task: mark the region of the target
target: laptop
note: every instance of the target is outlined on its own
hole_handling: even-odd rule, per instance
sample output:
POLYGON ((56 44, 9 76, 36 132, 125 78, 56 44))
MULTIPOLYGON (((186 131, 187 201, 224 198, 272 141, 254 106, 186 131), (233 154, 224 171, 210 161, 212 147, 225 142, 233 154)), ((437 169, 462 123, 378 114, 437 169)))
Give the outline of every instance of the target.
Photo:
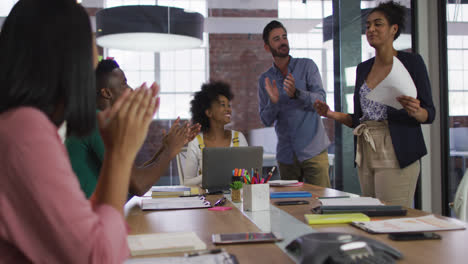
POLYGON ((208 193, 214 193, 229 190, 229 186, 232 180, 232 173, 233 169, 238 168, 250 169, 252 168, 257 169, 260 175, 262 175, 263 153, 263 147, 259 146, 251 146, 249 147, 228 147, 206 148, 203 149, 202 158, 202 188, 206 189, 208 193))

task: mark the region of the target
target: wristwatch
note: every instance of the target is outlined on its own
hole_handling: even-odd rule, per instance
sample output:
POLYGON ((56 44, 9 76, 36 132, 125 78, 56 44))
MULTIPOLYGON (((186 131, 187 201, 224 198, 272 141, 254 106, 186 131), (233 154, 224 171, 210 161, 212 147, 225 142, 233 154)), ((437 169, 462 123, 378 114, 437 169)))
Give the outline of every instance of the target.
POLYGON ((295 99, 299 98, 300 94, 300 90, 296 88, 295 90, 294 97, 295 99))

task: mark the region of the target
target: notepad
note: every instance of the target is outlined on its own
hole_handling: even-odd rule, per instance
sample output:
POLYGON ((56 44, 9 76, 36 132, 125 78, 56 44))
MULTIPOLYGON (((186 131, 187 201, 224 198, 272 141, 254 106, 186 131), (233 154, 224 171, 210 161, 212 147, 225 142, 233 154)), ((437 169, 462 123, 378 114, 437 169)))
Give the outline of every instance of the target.
POLYGON ((181 209, 204 208, 208 208, 212 205, 207 201, 200 197, 175 197, 173 198, 164 198, 146 199, 142 199, 141 204, 141 210, 162 210, 181 209))
POLYGON ((350 214, 328 214, 324 215, 320 214, 306 214, 304 215, 307 223, 310 224, 331 224, 350 223, 354 221, 366 222, 371 220, 370 219, 369 217, 361 213, 352 213, 350 214))
POLYGON ((289 198, 306 197, 312 197, 312 195, 310 192, 304 191, 298 191, 294 192, 274 192, 270 193, 270 198, 289 198))
POLYGON ((199 194, 199 190, 198 187, 189 187, 178 185, 176 186, 154 186, 151 188, 152 192, 152 197, 155 198, 171 197, 186 196, 197 194, 199 194))
POLYGON ((206 244, 193 232, 180 232, 176 233, 160 233, 137 235, 129 235, 127 238, 128 243, 132 256, 146 255, 151 254, 157 254, 173 252, 185 251, 202 250, 206 249, 206 244))
POLYGON ((386 233, 409 232, 416 232, 437 231, 450 230, 465 229, 465 227, 437 217, 433 215, 429 215, 425 216, 412 218, 402 218, 368 222, 355 221, 351 223, 354 226, 364 230, 371 233, 386 233))
POLYGON ((294 187, 303 186, 303 182, 298 182, 298 180, 275 180, 271 181, 268 181, 268 183, 270 186, 279 187, 294 187))

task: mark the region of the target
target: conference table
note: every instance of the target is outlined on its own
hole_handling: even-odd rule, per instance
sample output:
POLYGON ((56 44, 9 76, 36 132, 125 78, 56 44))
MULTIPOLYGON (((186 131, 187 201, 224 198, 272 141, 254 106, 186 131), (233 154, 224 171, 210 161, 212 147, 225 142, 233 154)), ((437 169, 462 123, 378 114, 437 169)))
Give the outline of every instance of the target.
MULTIPOLYGON (((231 206, 233 210, 221 211, 211 211, 204 209, 171 210, 157 211, 141 211, 141 199, 151 199, 151 197, 132 197, 125 206, 125 217, 130 228, 129 235, 172 232, 195 232, 206 245, 208 249, 223 248, 238 259, 239 263, 294 263, 298 261, 296 256, 285 250, 286 245, 301 235, 316 232, 340 232, 364 236, 380 241, 399 250, 405 257, 396 263, 468 263, 468 230, 438 231, 437 233, 442 236, 442 240, 395 241, 389 240, 386 234, 371 234, 347 224, 307 225, 303 214, 310 214, 312 208, 318 205, 317 197, 329 197, 351 195, 348 193, 328 188, 305 184, 299 187, 270 187, 270 192, 287 191, 308 191, 312 193, 312 198, 300 198, 311 202, 305 205, 275 206, 275 201, 291 200, 291 198, 277 199, 270 199, 271 206, 269 211, 250 212, 243 211, 242 203, 233 203, 229 200, 224 206, 231 206), (242 244, 217 246, 212 243, 211 238, 212 234, 226 233, 259 232, 262 231, 270 231, 279 232, 284 238, 282 242, 270 243, 242 244)), ((429 213, 422 211, 408 208, 408 213, 406 217, 414 217, 428 215, 429 213)), ((148 255, 143 257, 182 256, 183 252, 170 254, 148 255)), ((213 203, 223 196, 222 195, 208 195, 206 199, 213 203)), ((467 227, 467 223, 451 218, 443 218, 449 221, 467 227)), ((392 217, 372 217, 371 220, 388 219, 392 217)))

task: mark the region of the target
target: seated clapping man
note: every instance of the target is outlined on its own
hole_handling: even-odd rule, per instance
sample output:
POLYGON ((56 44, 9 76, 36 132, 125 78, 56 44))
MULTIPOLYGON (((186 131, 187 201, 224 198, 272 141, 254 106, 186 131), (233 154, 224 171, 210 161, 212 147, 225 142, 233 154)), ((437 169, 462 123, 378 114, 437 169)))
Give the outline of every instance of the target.
MULTIPOLYGON (((168 168, 172 159, 179 153, 182 147, 193 139, 200 129, 200 125, 181 124, 178 118, 169 131, 164 137, 162 146, 152 159, 146 162, 140 167, 134 165, 132 169, 132 174, 130 179, 129 194, 141 196, 148 191, 150 187, 156 183, 168 168)), ((78 177, 82 189, 88 198, 92 195, 95 190, 101 168, 105 150, 103 142, 98 129, 95 129, 91 135, 85 138, 69 137, 64 141, 69 154, 73 169, 78 177)), ((97 105, 100 111, 111 107, 124 92, 131 89, 127 82, 126 76, 117 63, 112 58, 100 61, 96 70, 97 105)))

